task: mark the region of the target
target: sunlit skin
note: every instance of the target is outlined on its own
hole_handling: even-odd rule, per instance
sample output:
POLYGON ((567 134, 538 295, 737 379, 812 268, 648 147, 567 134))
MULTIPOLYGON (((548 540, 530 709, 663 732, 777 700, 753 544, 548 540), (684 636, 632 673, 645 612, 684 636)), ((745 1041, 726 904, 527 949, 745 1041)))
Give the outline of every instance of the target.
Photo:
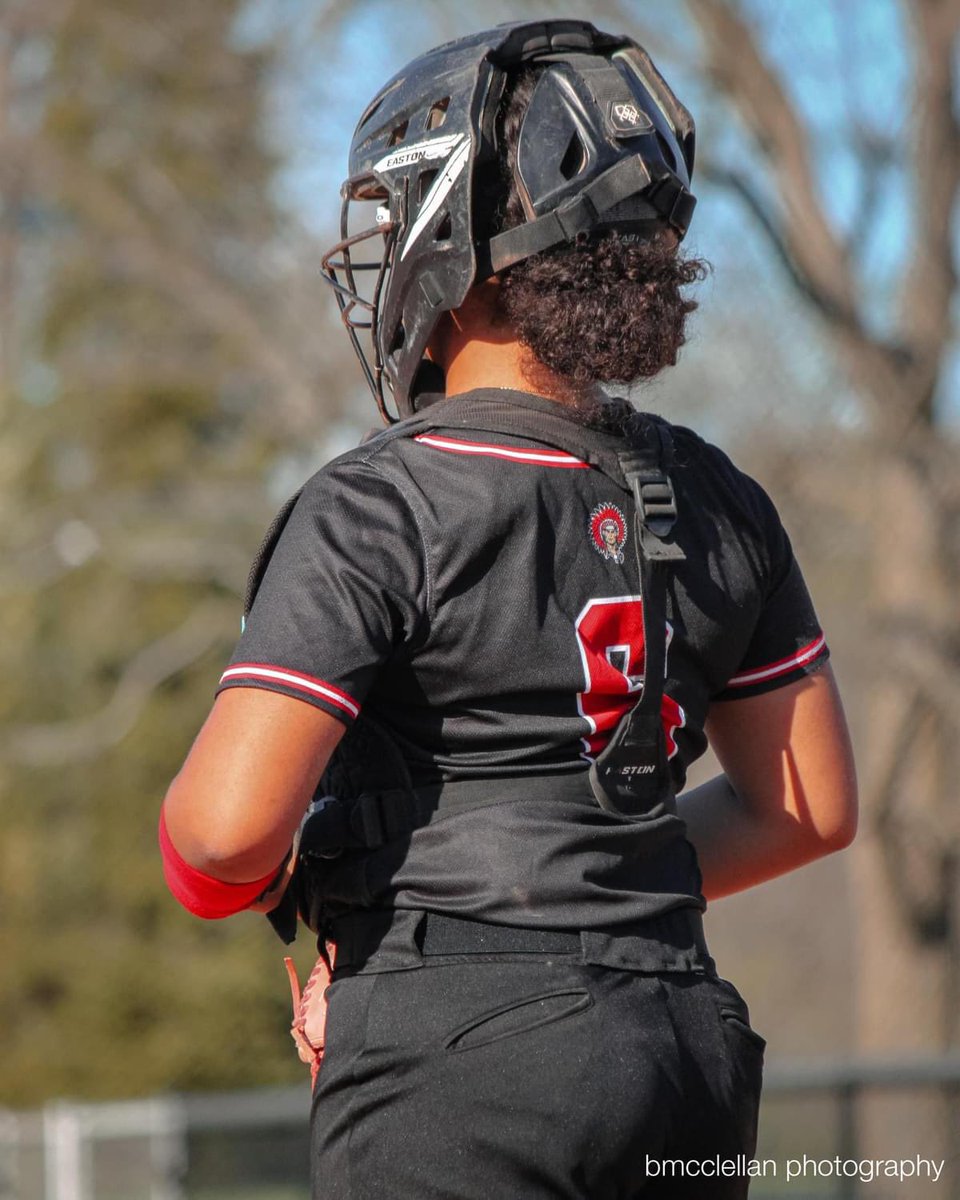
MULTIPOLYGON (((706 724, 709 738, 725 774, 679 797, 678 806, 697 851, 707 900, 736 892, 787 872, 848 845, 857 829, 857 787, 850 741, 832 670, 828 664, 816 674, 758 697, 713 704, 706 724)), ((276 869, 287 851, 320 776, 345 728, 338 720, 305 702, 259 689, 226 690, 218 698, 164 802, 169 837, 188 864, 227 883, 252 881, 276 869)), ((430 356, 445 370, 448 396, 482 387, 528 391, 564 404, 571 399, 565 383, 535 361, 497 317, 495 280, 473 289, 462 307, 442 320, 429 348, 430 356)), ((257 907, 270 908, 283 888, 257 907)))

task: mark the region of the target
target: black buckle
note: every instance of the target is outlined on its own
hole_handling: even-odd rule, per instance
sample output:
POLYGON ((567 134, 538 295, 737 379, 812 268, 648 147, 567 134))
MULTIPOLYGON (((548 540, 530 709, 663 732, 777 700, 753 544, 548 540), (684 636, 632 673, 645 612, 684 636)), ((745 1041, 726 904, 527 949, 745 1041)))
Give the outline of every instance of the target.
POLYGON ((638 478, 635 495, 640 518, 645 527, 659 539, 669 535, 678 517, 675 495, 670 477, 664 474, 657 474, 643 478, 638 478))
POLYGON ((597 222, 598 215, 596 207, 590 197, 584 193, 559 205, 554 211, 554 215, 567 241, 574 241, 578 234, 591 232, 597 222))
POLYGON ((312 802, 301 825, 300 844, 298 853, 302 856, 333 860, 342 854, 346 846, 348 831, 347 819, 342 802, 335 797, 321 796, 312 802))

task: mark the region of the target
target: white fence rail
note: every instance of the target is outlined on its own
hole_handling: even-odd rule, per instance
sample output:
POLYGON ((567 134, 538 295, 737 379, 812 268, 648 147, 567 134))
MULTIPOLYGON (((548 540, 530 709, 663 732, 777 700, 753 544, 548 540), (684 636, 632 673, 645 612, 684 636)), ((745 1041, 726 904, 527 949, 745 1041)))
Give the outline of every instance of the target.
MULTIPOLYGON (((0 1200, 187 1200, 196 1193, 185 1186, 193 1154, 204 1134, 227 1135, 241 1147, 249 1130, 262 1135, 265 1153, 287 1133, 305 1141, 310 1096, 308 1087, 290 1087, 218 1094, 175 1095, 105 1103, 78 1103, 56 1100, 39 1113, 0 1112, 0 1200)), ((258 1186, 255 1178, 243 1194, 271 1199, 297 1194, 280 1184, 258 1186)), ((228 1196, 236 1184, 201 1186, 198 1195, 228 1196)), ((305 1144, 303 1165, 297 1173, 301 1180, 306 1179, 305 1144)), ((236 1150, 223 1146, 224 1156, 236 1155, 236 1150)))
MULTIPOLYGON (((106 1103, 53 1102, 41 1112, 0 1111, 0 1200, 307 1200, 309 1088, 305 1085, 216 1094, 173 1095, 106 1103)), ((766 1072, 764 1126, 777 1125, 777 1112, 815 1098, 818 1107, 827 1106, 831 1152, 851 1161, 859 1155, 859 1107, 864 1098, 900 1091, 942 1096, 956 1115, 956 1129, 960 1132, 960 1052, 933 1058, 874 1061, 770 1064, 766 1072)), ((881 1193, 859 1186, 856 1180, 835 1180, 835 1184, 806 1193, 794 1186, 789 1200, 839 1200, 881 1193)), ((936 1194, 939 1200, 960 1200, 960 1170, 955 1159, 936 1194)), ((750 1194, 760 1200, 769 1195, 759 1180, 750 1194)))

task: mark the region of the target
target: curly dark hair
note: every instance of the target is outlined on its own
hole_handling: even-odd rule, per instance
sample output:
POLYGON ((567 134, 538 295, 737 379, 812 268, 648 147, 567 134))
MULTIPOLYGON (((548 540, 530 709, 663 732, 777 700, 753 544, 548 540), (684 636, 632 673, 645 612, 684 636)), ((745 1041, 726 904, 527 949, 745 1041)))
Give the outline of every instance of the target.
MULTIPOLYGON (((698 306, 680 290, 705 276, 710 266, 703 260, 678 253, 672 233, 666 229, 647 240, 612 232, 579 237, 574 243, 561 244, 502 271, 499 307, 521 342, 536 359, 579 391, 598 383, 630 383, 655 376, 666 366, 674 364, 684 342, 686 317, 698 306)), ((523 223, 525 216, 513 176, 519 130, 542 67, 520 73, 501 111, 500 203, 492 215, 497 231, 523 223)))

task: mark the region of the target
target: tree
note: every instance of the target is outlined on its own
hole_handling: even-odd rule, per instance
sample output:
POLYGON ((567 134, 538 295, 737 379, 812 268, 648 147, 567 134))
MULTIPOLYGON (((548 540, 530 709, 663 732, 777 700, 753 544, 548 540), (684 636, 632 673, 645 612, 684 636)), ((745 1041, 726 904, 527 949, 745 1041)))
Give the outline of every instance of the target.
POLYGON ((300 1078, 284 1032, 285 985, 276 946, 253 918, 235 928, 204 927, 175 908, 160 879, 155 829, 160 798, 209 705, 217 670, 235 636, 246 569, 277 500, 266 495, 269 470, 317 433, 336 400, 335 363, 320 364, 315 314, 286 307, 284 296, 310 290, 290 264, 305 236, 278 209, 271 191, 278 161, 266 138, 270 52, 238 46, 239 0, 174 0, 162 9, 138 0, 17 0, 4 10, 0 42, 0 137, 4 200, 0 245, 0 496, 5 514, 3 588, 7 631, 0 657, 4 672, 0 940, 6 961, 0 1003, 11 1048, 0 1064, 0 1101, 21 1105, 59 1094, 113 1095, 164 1088, 300 1078))
MULTIPOLYGON (((960 511, 956 439, 939 406, 955 343, 956 235, 953 216, 960 183, 960 133, 954 107, 960 4, 954 0, 904 0, 900 6, 907 32, 911 84, 901 129, 886 134, 847 112, 847 146, 859 159, 862 199, 848 239, 842 234, 805 116, 763 48, 762 21, 729 0, 687 0, 701 36, 708 78, 741 118, 765 167, 761 180, 741 166, 707 160, 707 177, 741 198, 792 284, 816 316, 823 336, 864 403, 864 430, 857 438, 837 437, 804 457, 803 489, 807 500, 828 508, 830 520, 858 530, 869 580, 864 649, 870 660, 871 680, 860 759, 865 820, 853 854, 858 954, 856 1027, 860 1052, 942 1051, 960 1040, 960 827, 957 811, 960 609, 956 602, 960 549, 956 533, 960 511), (877 191, 899 185, 911 200, 911 218, 897 230, 907 243, 887 320, 879 320, 863 258, 870 222, 878 222, 877 191), (891 160, 899 175, 881 172, 891 160)), ((938 1130, 941 1147, 953 1144, 953 1105, 913 1105, 914 1129, 938 1130)), ((857 21, 856 6, 834 7, 840 25, 857 21)), ((874 1147, 890 1146, 888 1124, 876 1124, 874 1147)))
MULTIPOLYGON (((859 946, 857 1026, 861 1051, 942 1050, 960 1040, 960 887, 957 806, 960 609, 957 605, 957 531, 960 514, 956 439, 942 423, 936 403, 955 343, 952 310, 956 286, 954 211, 960 177, 960 133, 953 105, 960 6, 955 0, 904 0, 903 13, 911 35, 912 94, 900 138, 913 213, 903 233, 909 245, 897 286, 898 303, 886 328, 877 329, 854 244, 845 244, 826 205, 804 121, 765 55, 755 29, 740 9, 722 0, 688 0, 702 34, 707 71, 753 135, 774 189, 772 198, 763 197, 743 172, 713 168, 712 177, 736 190, 759 223, 792 283, 821 318, 821 328, 865 404, 869 424, 858 446, 844 439, 814 465, 808 483, 834 496, 836 519, 856 522, 868 540, 870 573, 869 636, 875 668, 868 720, 870 732, 862 756, 864 827, 854 850, 859 946), (865 513, 850 479, 870 485, 865 513)), ((862 137, 861 155, 876 150, 862 137)), ((947 1110, 936 1115, 946 1123, 956 1118, 947 1110)))

